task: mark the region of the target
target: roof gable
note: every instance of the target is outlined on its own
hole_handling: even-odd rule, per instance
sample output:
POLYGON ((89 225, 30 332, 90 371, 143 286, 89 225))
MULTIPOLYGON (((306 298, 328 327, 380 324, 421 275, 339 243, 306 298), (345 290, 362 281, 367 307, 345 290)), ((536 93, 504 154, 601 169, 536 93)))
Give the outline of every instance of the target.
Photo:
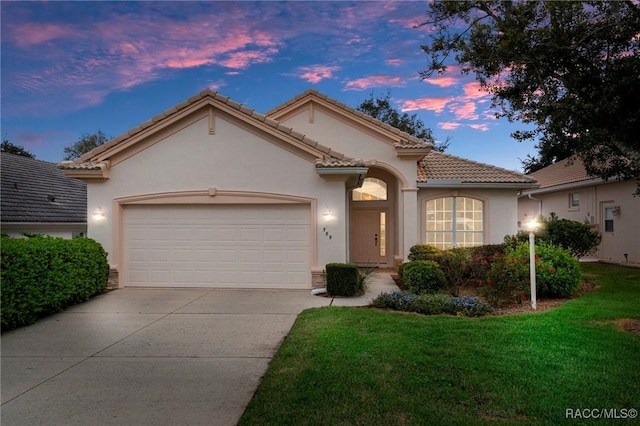
POLYGON ((452 186, 503 187, 532 188, 538 186, 536 180, 529 176, 494 166, 465 159, 433 150, 418 162, 418 187, 448 187, 452 186))
POLYGON ((86 186, 84 182, 66 177, 61 171, 57 169, 56 164, 2 152, 0 156, 1 160, 1 222, 6 223, 86 223, 86 213, 87 205, 86 186))
POLYGON ((136 144, 141 144, 143 140, 148 139, 154 135, 169 131, 169 127, 183 121, 190 123, 187 118, 195 115, 198 119, 208 116, 210 133, 215 133, 215 116, 218 111, 228 114, 258 129, 270 134, 317 159, 328 157, 338 160, 352 160, 343 154, 323 145, 292 129, 229 98, 211 90, 205 90, 183 102, 155 116, 150 120, 136 127, 82 156, 77 161, 60 163, 58 167, 65 170, 67 174, 87 178, 95 177, 104 179, 109 177, 109 170, 114 160, 120 161, 128 156, 124 152, 129 151, 131 155, 136 153, 136 144))
POLYGON ((406 148, 412 149, 427 148, 433 148, 433 143, 424 141, 374 118, 345 104, 331 98, 313 89, 309 89, 301 94, 267 112, 266 116, 278 120, 285 120, 286 118, 311 105, 319 105, 332 111, 351 122, 372 130, 379 134, 389 141, 389 143, 399 150, 406 148))

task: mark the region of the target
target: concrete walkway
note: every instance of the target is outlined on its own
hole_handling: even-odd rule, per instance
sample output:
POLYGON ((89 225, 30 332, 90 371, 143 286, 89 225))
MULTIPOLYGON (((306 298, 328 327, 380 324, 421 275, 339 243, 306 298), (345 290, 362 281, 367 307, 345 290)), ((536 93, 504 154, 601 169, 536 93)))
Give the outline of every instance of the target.
POLYGON ((310 291, 259 290, 163 289, 122 289, 102 295, 32 325, 1 335, 1 425, 93 425, 102 424, 125 425, 235 425, 252 397, 271 359, 290 330, 298 314, 306 308, 326 306, 365 306, 381 292, 397 289, 387 272, 373 274, 367 295, 356 298, 330 298, 310 295, 310 291))

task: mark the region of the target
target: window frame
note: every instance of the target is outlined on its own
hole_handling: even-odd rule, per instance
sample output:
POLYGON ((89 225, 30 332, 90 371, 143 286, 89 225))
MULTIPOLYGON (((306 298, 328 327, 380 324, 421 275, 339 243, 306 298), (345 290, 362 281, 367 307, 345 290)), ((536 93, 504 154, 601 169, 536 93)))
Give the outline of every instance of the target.
POLYGON ((568 208, 571 210, 579 210, 580 208, 580 193, 569 193, 568 208))
POLYGON ((389 187, 386 181, 380 178, 374 177, 366 177, 363 182, 362 186, 358 188, 354 188, 351 192, 351 201, 356 203, 365 202, 374 202, 389 201, 389 187), (384 198, 368 199, 355 199, 355 194, 363 194, 361 191, 367 181, 377 184, 384 189, 384 198))
POLYGON ((423 225, 422 240, 425 244, 431 244, 440 248, 465 247, 471 247, 485 244, 487 228, 487 200, 476 196, 455 194, 443 194, 436 197, 431 197, 423 199, 422 220, 423 225), (446 214, 450 212, 450 225, 448 229, 443 229, 429 230, 430 221, 429 218, 430 213, 441 217, 441 223, 448 225, 449 219, 446 214), (477 230, 473 229, 468 230, 460 229, 459 218, 467 218, 469 214, 475 217, 478 212, 480 215, 480 219, 471 217, 472 224, 476 225, 479 223, 481 229, 477 230), (467 209, 465 205, 461 210, 459 206, 463 206, 467 203, 461 200, 470 200, 474 203, 480 203, 480 212, 474 207, 467 209), (435 210, 429 210, 429 204, 437 200, 444 200, 439 214, 437 206, 435 210), (479 235, 479 242, 475 241, 477 239, 473 237, 471 243, 464 238, 459 238, 463 235, 479 235), (441 242, 436 238, 429 238, 429 234, 439 234, 443 237, 441 242), (450 210, 447 209, 447 199, 451 199, 450 206, 450 210), (450 235, 449 241, 447 241, 446 234, 450 235))

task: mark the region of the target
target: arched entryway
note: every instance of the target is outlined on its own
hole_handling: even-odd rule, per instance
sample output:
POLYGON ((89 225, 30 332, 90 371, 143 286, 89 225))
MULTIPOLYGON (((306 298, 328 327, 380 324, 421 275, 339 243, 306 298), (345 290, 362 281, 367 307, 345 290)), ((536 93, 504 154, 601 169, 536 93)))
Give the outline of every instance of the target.
POLYGON ((362 186, 349 192, 349 261, 361 265, 373 265, 383 267, 390 267, 394 265, 394 258, 398 250, 398 211, 397 207, 398 193, 398 180, 389 172, 380 168, 370 167, 362 186))

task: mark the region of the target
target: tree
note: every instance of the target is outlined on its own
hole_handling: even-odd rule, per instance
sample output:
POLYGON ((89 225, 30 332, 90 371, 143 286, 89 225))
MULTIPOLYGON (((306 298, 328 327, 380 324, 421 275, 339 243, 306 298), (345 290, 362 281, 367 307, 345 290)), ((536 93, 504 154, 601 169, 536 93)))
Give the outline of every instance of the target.
POLYGON ((0 147, 0 151, 8 153, 22 156, 30 158, 35 158, 34 154, 26 150, 23 146, 14 144, 7 139, 3 137, 0 147))
POLYGON ((583 160, 589 175, 605 178, 640 179, 640 4, 630 1, 603 2, 599 1, 565 2, 551 1, 456 1, 435 0, 429 3, 428 20, 420 25, 433 30, 431 42, 421 47, 427 56, 428 66, 420 73, 424 79, 447 70, 447 65, 458 64, 463 73, 474 73, 481 87, 492 94, 497 116, 534 125, 534 130, 516 131, 512 136, 519 141, 538 138, 539 158, 530 157, 523 162, 527 173, 576 154, 583 160))
POLYGON ((424 141, 434 143, 434 149, 441 152, 445 151, 449 145, 449 138, 444 142, 439 142, 435 143, 433 139, 431 129, 426 127, 422 121, 417 118, 415 114, 411 115, 405 113, 401 113, 392 107, 390 101, 390 92, 388 91, 385 97, 375 97, 373 93, 370 93, 370 97, 362 102, 356 109, 391 126, 396 128, 424 141))
POLYGON ((99 146, 107 142, 110 138, 105 135, 100 129, 94 134, 84 133, 78 141, 69 146, 64 147, 64 160, 75 160, 99 146))

